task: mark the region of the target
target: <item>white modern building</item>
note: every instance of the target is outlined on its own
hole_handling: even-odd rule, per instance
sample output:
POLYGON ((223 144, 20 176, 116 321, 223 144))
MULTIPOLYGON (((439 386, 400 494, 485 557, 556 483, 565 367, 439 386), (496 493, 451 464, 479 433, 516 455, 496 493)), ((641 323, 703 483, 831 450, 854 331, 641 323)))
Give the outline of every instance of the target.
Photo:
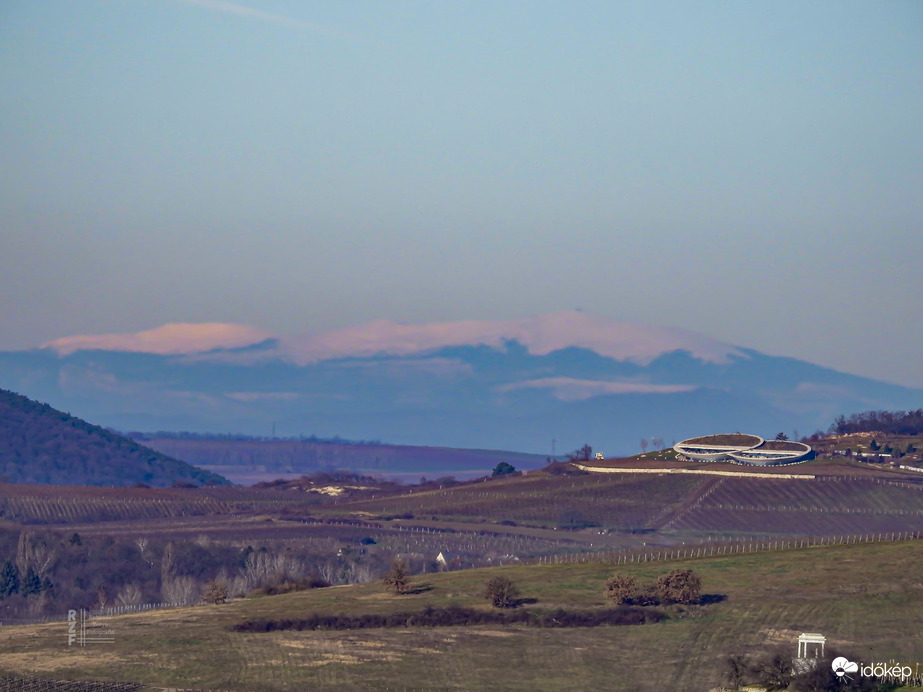
POLYGON ((674 449, 681 458, 703 462, 731 462, 740 464, 761 466, 789 464, 805 460, 811 452, 811 447, 804 443, 785 440, 767 440, 755 435, 736 433, 729 433, 690 438, 675 445, 674 449))

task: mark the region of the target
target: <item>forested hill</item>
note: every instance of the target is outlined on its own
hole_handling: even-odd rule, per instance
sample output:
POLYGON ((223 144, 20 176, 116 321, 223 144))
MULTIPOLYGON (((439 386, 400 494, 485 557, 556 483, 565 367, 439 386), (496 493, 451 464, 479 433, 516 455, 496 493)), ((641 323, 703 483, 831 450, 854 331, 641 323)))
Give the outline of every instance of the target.
POLYGON ((0 389, 0 481, 11 483, 35 483, 61 485, 95 485, 130 486, 140 482, 155 486, 167 486, 178 482, 202 485, 230 484, 225 478, 172 458, 95 425, 13 392, 0 389))

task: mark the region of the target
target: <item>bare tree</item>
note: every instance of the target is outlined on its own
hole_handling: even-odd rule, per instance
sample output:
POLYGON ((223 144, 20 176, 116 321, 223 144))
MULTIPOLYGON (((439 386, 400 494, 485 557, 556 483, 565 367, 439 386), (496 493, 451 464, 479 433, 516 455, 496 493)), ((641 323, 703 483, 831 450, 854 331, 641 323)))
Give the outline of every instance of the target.
POLYGON ((104 585, 97 586, 97 599, 94 608, 101 610, 105 608, 108 604, 109 600, 109 596, 108 591, 104 585))
POLYGON ((578 449, 566 455, 566 459, 571 462, 578 461, 588 461, 592 459, 593 449, 588 443, 578 449))
POLYGON ((643 437, 640 440, 640 446, 642 450, 642 453, 646 453, 649 445, 647 438, 643 437))
POLYGON ((409 571, 406 563, 402 560, 395 558, 392 562, 390 568, 383 581, 386 588, 400 594, 406 593, 409 586, 409 571))
POLYGON ((175 549, 173 543, 169 541, 164 549, 161 560, 161 579, 163 585, 172 579, 176 571, 176 562, 175 549))
POLYGON ((747 663, 746 658, 740 654, 730 654, 725 660, 724 668, 725 674, 725 681, 728 682, 732 689, 739 689, 744 683, 749 669, 747 663))
POLYGON ((758 677, 759 681, 773 689, 785 689, 791 681, 793 673, 792 659, 790 653, 781 649, 768 653, 754 664, 751 670, 758 677))
POLYGON ((651 442, 654 449, 658 450, 662 450, 664 447, 664 439, 661 437, 652 437, 651 442))
POLYGON ((30 568, 41 578, 44 578, 49 570, 54 564, 56 557, 56 552, 54 548, 47 545, 45 540, 36 536, 34 532, 25 531, 20 534, 17 550, 16 564, 22 574, 26 574, 30 568))
POLYGON ((163 600, 168 603, 180 605, 191 605, 198 601, 199 590, 196 582, 191 576, 180 576, 170 579, 163 583, 161 591, 163 600))
POLYGON ((141 589, 137 584, 129 583, 122 587, 115 600, 121 605, 127 606, 140 604, 142 599, 142 593, 141 589))
POLYGON ((241 571, 247 585, 246 590, 249 591, 256 588, 297 581, 304 575, 305 569, 303 563, 296 558, 288 555, 274 554, 267 552, 255 552, 248 556, 241 571))
POLYGON ((143 560, 152 568, 154 563, 152 558, 148 556, 146 552, 149 545, 149 539, 146 537, 138 537, 135 541, 140 553, 143 560))
POLYGON ((323 580, 329 584, 337 583, 336 579, 338 572, 338 563, 333 559, 329 559, 317 565, 318 572, 323 580))

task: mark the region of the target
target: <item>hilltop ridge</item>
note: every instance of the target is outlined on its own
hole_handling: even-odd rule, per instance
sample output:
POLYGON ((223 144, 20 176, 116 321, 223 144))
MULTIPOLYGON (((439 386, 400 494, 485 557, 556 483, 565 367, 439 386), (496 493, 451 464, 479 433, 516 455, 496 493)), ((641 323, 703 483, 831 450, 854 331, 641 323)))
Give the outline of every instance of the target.
POLYGON ((142 483, 154 486, 164 486, 179 482, 225 486, 229 481, 221 476, 172 458, 110 431, 11 391, 0 389, 0 478, 9 483, 31 483, 61 485, 103 485, 126 486, 142 483))

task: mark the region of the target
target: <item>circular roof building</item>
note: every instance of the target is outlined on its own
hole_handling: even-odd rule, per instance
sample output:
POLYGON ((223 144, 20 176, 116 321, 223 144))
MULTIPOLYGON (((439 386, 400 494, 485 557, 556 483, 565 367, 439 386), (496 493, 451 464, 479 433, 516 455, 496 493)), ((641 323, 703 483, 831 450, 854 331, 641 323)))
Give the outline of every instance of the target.
POLYGON ((690 460, 704 462, 717 462, 721 461, 760 466, 787 464, 803 460, 811 453, 811 447, 803 443, 778 440, 767 440, 755 435, 732 433, 689 438, 675 445, 674 450, 680 455, 690 460))

